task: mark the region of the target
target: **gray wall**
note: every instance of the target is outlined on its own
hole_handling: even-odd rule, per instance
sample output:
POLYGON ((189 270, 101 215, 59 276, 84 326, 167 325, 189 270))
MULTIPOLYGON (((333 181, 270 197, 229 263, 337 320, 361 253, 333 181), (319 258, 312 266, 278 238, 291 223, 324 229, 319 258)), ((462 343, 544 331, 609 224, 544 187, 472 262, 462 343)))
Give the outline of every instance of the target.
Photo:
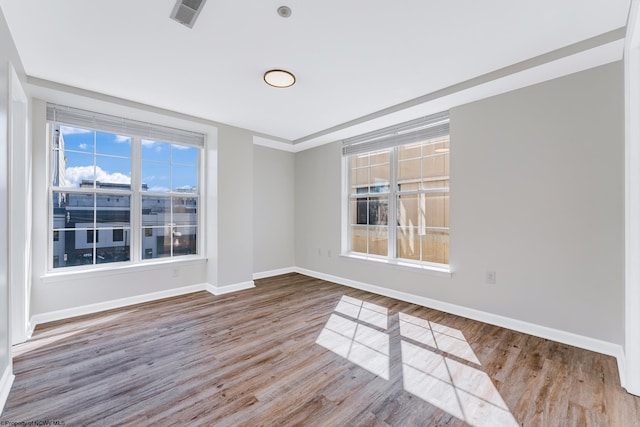
POLYGON ((254 230, 253 251, 254 261, 253 272, 257 273, 293 267, 295 263, 294 241, 295 205, 294 193, 295 189, 294 175, 295 171, 295 154, 261 146, 254 145, 254 156, 253 178, 254 194, 253 218, 254 230))
MULTIPOLYGON (((253 272, 253 194, 253 135, 249 131, 197 119, 190 120, 184 116, 163 111, 159 115, 153 108, 141 106, 132 107, 126 102, 118 103, 110 98, 87 99, 75 93, 52 94, 52 101, 113 114, 121 114, 143 120, 204 132, 207 136, 206 156, 208 161, 205 173, 207 210, 203 225, 206 232, 206 260, 190 262, 140 266, 122 270, 89 271, 78 274, 66 274, 59 272, 53 275, 46 275, 47 215, 35 214, 34 226, 33 285, 31 304, 32 315, 37 315, 149 294, 174 290, 192 285, 208 283, 220 287, 251 282, 253 272)), ((46 167, 45 102, 34 98, 32 105, 34 151, 33 155, 34 173, 34 212, 47 212, 46 167)))
POLYGON ((249 282, 252 281, 253 261, 253 135, 249 131, 228 126, 221 126, 218 131, 218 198, 219 227, 218 238, 218 279, 217 286, 225 286, 249 282))
MULTIPOLYGON (((61 310, 71 310, 88 305, 109 303, 120 299, 133 298, 160 292, 175 292, 192 285, 202 285, 210 279, 215 285, 217 270, 215 250, 210 263, 204 260, 186 261, 177 260, 173 263, 140 265, 132 268, 68 273, 62 271, 47 275, 47 243, 48 229, 47 216, 42 214, 48 212, 47 191, 46 102, 33 98, 31 111, 33 143, 33 245, 31 315, 44 315, 61 310), (210 278, 208 266, 213 271, 210 278)), ((216 171, 216 147, 220 144, 216 135, 216 129, 207 124, 188 121, 176 114, 162 114, 141 108, 133 108, 127 105, 74 95, 71 106, 122 115, 154 123, 160 123, 179 128, 191 129, 205 133, 207 138, 207 163, 212 171, 216 171)), ((216 217, 216 188, 206 188, 207 194, 202 196, 213 213, 203 220, 208 242, 215 242, 217 230, 216 217)), ((68 104, 70 94, 66 93, 62 99, 56 99, 54 94, 50 94, 52 102, 68 104)))
POLYGON ((296 159, 296 266, 312 270, 512 318, 617 344, 623 344, 623 252, 624 248, 623 185, 623 72, 621 62, 611 64, 451 109, 451 264, 455 274, 449 279, 409 269, 361 262, 338 256, 341 245, 341 155, 339 142, 298 153, 296 159), (485 285, 484 276, 487 270, 497 271, 497 285, 485 285))

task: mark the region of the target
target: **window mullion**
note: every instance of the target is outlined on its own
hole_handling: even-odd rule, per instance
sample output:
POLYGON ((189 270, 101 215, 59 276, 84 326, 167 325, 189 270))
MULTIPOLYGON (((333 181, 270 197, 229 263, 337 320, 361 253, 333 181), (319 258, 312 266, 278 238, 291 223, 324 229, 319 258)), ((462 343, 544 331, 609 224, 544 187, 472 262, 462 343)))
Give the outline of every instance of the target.
POLYGON ((397 259, 397 179, 397 147, 391 148, 390 159, 390 179, 389 202, 388 225, 388 243, 389 241, 388 255, 390 259, 397 259))
POLYGON ((343 176, 345 176, 343 192, 343 200, 347 200, 347 205, 345 209, 343 209, 343 215, 346 210, 346 218, 342 218, 347 227, 343 226, 343 237, 346 232, 347 238, 345 242, 344 238, 342 246, 344 251, 345 247, 348 254, 352 251, 352 246, 353 234, 351 220, 353 214, 352 207, 351 188, 353 184, 352 179, 352 172, 350 167, 351 163, 351 156, 343 156, 343 176))
MULTIPOLYGON (((427 238, 426 233, 426 219, 425 217, 427 213, 426 206, 426 200, 424 209, 425 215, 418 215, 418 224, 419 230, 418 234, 419 244, 418 242, 419 250, 419 260, 422 261, 425 259, 423 240, 427 238), (424 235, 422 234, 424 231, 424 235)), ((419 213, 422 208, 422 204, 424 197, 422 196, 424 189, 425 169, 424 171, 425 148, 424 143, 420 149, 420 180, 419 184, 420 194, 418 197, 418 205, 419 213)))
POLYGON ((368 195, 366 199, 366 224, 365 231, 366 253, 369 254, 371 253, 370 242, 371 241, 370 237, 371 233, 370 214, 370 199, 369 195, 371 187, 371 155, 367 155, 367 193, 368 195))
POLYGON ((173 194, 174 190, 173 163, 173 146, 169 145, 170 154, 169 159, 169 173, 170 177, 169 182, 170 182, 169 191, 169 199, 170 219, 168 232, 169 234, 169 241, 170 255, 173 259, 174 253, 174 231, 178 231, 177 230, 174 219, 174 215, 173 194))
POLYGON ((94 180, 92 189, 93 197, 93 240, 92 247, 93 261, 93 265, 97 264, 97 222, 97 195, 96 191, 97 187, 97 139, 96 137, 97 133, 93 130, 93 164, 94 180))
MULTIPOLYGON (((92 245, 93 261, 93 265, 97 264, 97 233, 98 235, 97 228, 97 195, 95 191, 93 193, 93 241, 92 245)), ((95 156, 94 158, 94 169, 95 167, 95 156)), ((94 191, 96 185, 94 180, 94 191)))
POLYGON ((141 252, 142 229, 141 188, 142 179, 141 174, 142 169, 141 156, 141 137, 132 137, 131 166, 131 188, 130 211, 130 260, 133 262, 138 262, 142 259, 141 252))

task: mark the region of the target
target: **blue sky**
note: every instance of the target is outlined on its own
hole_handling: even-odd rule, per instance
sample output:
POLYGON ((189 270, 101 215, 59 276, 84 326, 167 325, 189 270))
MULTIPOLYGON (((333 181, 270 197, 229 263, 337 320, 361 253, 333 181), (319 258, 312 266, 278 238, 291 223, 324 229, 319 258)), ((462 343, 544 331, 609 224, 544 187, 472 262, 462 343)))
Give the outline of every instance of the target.
MULTIPOLYGON (((102 132, 97 132, 65 126, 60 127, 65 143, 65 156, 67 160, 65 174, 66 186, 76 188, 83 179, 96 179, 101 182, 122 183, 131 184, 131 138, 102 132)), ((142 140, 142 182, 148 185, 150 191, 163 192, 177 189, 197 186, 197 164, 198 152, 197 148, 147 140, 142 140)))

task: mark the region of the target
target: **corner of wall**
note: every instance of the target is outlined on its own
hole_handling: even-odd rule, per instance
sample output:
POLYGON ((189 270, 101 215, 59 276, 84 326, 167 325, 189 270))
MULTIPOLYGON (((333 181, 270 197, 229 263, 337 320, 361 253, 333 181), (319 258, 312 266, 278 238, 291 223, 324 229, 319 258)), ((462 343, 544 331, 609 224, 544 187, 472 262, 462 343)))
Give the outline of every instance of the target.
POLYGON ((205 290, 216 296, 239 291, 244 290, 250 289, 255 287, 254 281, 252 279, 251 281, 243 282, 224 286, 220 286, 208 284, 206 285, 205 290))
POLYGON ((258 272, 253 274, 253 279, 256 280, 262 279, 285 274, 296 272, 296 267, 288 267, 286 268, 276 269, 268 271, 258 272))

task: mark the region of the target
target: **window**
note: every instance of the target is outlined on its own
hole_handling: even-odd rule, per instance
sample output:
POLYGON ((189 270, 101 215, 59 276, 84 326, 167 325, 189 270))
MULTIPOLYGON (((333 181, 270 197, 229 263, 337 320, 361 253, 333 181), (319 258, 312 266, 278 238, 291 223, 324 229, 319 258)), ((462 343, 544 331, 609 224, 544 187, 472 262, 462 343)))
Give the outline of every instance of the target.
POLYGON ((167 257, 181 254, 185 255, 196 253, 197 233, 197 213, 198 199, 197 195, 198 159, 198 150, 193 147, 152 141, 142 139, 142 175, 148 177, 163 176, 168 178, 163 182, 151 187, 145 184, 141 189, 143 193, 141 207, 143 233, 145 237, 151 237, 155 235, 155 239, 143 239, 144 259, 167 257))
POLYGON ((350 160, 351 178, 351 233, 352 251, 385 256, 388 254, 388 234, 390 183, 390 167, 391 155, 389 150, 384 150, 352 156, 350 160))
POLYGON ((122 229, 113 229, 112 232, 112 241, 115 242, 122 242, 124 239, 124 230, 122 229))
POLYGON ((92 229, 88 230, 87 229, 86 242, 87 244, 91 244, 96 243, 99 241, 99 230, 95 230, 95 243, 94 240, 94 230, 92 229))
POLYGON ((47 104, 47 114, 51 154, 50 206, 49 220, 53 238, 50 244, 50 268, 56 268, 118 262, 137 262, 152 258, 167 258, 199 254, 200 165, 204 136, 196 133, 114 117, 72 108, 47 104), (101 230, 109 234, 100 236, 101 230))
POLYGON ((346 251, 397 260, 438 265, 449 264, 449 125, 448 112, 434 115, 343 141, 343 149, 346 170, 347 226, 346 251))

